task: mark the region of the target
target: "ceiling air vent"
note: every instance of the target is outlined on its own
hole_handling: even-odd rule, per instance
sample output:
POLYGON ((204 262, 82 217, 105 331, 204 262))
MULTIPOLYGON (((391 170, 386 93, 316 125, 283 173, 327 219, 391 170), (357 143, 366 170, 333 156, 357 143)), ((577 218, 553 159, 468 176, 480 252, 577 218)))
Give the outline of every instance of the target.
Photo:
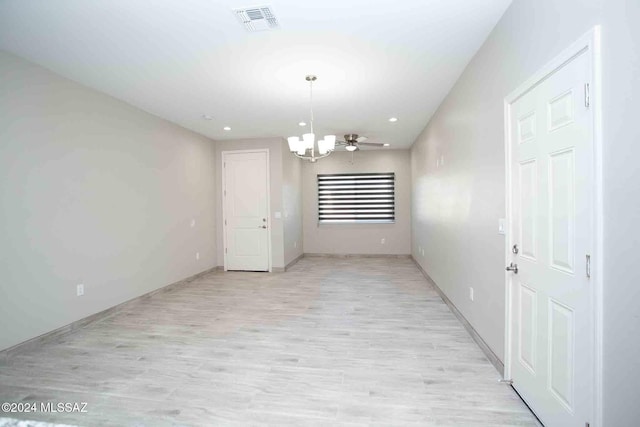
POLYGON ((271 30, 278 28, 278 22, 270 6, 257 6, 233 10, 239 20, 247 31, 252 32, 271 30))

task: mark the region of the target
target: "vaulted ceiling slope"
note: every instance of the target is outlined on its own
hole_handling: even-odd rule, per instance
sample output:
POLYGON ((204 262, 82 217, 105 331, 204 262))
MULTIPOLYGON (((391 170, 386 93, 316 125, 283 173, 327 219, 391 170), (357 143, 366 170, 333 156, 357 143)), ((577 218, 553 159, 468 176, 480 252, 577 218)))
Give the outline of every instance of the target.
POLYGON ((389 142, 392 148, 409 148, 467 64, 509 5, 511 0, 321 0, 266 0, 262 3, 234 0, 1 0, 0 5, 0 48, 50 69, 59 74, 214 139, 227 139, 300 135, 306 130, 297 124, 308 119, 308 83, 303 79, 310 72, 319 76, 313 91, 317 135, 355 133, 368 136, 372 142, 389 142), (280 25, 275 31, 247 32, 232 10, 257 5, 270 5, 280 25), (389 117, 398 117, 397 123, 388 122, 389 117), (202 115, 214 117, 204 121, 202 115))

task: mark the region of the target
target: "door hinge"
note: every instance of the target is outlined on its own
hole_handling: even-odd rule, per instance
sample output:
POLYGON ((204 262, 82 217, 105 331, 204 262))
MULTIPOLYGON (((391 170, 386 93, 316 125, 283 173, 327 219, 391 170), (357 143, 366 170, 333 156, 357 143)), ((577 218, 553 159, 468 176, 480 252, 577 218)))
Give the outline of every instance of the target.
POLYGON ((591 276, 591 257, 588 253, 586 256, 586 274, 587 278, 590 278, 591 276))
POLYGON ((227 225, 227 221, 225 218, 224 223, 226 225, 227 225))
POLYGON ((590 87, 589 83, 585 83, 584 88, 585 103, 585 107, 588 108, 590 107, 590 87))

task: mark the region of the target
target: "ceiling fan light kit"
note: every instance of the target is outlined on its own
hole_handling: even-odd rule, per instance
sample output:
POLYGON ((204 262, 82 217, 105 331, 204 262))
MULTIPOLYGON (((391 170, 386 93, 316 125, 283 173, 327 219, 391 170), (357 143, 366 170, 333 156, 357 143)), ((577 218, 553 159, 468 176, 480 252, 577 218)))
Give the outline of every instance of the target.
POLYGON ((302 135, 302 140, 297 136, 292 136, 287 138, 290 151, 295 155, 300 158, 311 162, 315 162, 319 159, 328 156, 335 149, 336 135, 325 135, 323 139, 317 141, 317 155, 315 150, 316 143, 313 128, 313 82, 318 78, 314 75, 307 75, 305 79, 309 82, 310 88, 310 132, 302 135))
POLYGON ((360 145, 372 147, 381 147, 388 146, 388 144, 379 143, 375 142, 365 142, 368 138, 365 136, 360 136, 354 133, 344 135, 344 141, 339 141, 338 144, 345 146, 345 150, 352 152, 360 150, 360 145))

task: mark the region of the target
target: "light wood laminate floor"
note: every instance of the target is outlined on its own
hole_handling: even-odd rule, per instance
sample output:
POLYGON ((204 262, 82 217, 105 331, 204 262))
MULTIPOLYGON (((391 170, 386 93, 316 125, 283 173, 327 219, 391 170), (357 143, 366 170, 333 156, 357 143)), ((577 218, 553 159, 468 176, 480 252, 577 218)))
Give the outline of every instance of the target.
POLYGON ((157 294, 114 315, 0 362, 0 402, 87 402, 87 413, 38 413, 8 416, 79 425, 155 426, 172 425, 205 426, 289 425, 298 426, 452 426, 536 426, 536 420, 510 387, 497 382, 500 376, 410 259, 374 258, 304 258, 287 273, 215 272, 168 292, 157 294))

